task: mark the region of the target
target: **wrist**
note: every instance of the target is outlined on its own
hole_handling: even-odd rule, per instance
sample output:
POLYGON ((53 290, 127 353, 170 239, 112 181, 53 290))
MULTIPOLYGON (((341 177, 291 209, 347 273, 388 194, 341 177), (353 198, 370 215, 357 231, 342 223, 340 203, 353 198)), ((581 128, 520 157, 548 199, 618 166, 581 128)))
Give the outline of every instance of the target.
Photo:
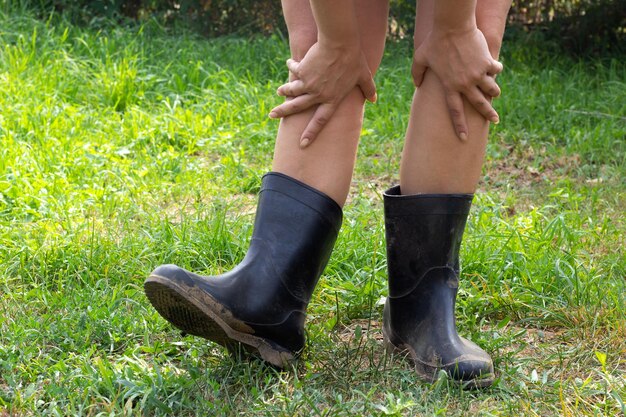
POLYGON ((352 1, 320 0, 310 0, 311 7, 318 30, 318 42, 325 47, 344 51, 348 51, 360 48, 360 38, 358 21, 356 16, 355 7, 352 1))
POLYGON ((477 29, 476 15, 476 0, 438 0, 435 2, 434 19, 434 23, 433 28, 439 31, 452 34, 462 34, 477 29))
POLYGON ((442 19, 442 22, 440 23, 436 21, 433 26, 433 31, 441 33, 448 35, 462 35, 470 33, 477 30, 477 26, 476 21, 474 15, 471 18, 464 20, 456 22, 451 22, 447 19, 442 19))
POLYGON ((325 49, 334 50, 340 51, 344 53, 348 53, 355 52, 360 50, 360 41, 358 33, 352 34, 347 34, 339 36, 327 36, 320 32, 318 36, 318 41, 319 45, 325 49))
POLYGON ((473 32, 478 29, 470 26, 466 27, 454 27, 450 28, 444 27, 437 27, 433 28, 430 36, 434 39, 445 42, 451 42, 455 43, 464 39, 471 37, 473 32))

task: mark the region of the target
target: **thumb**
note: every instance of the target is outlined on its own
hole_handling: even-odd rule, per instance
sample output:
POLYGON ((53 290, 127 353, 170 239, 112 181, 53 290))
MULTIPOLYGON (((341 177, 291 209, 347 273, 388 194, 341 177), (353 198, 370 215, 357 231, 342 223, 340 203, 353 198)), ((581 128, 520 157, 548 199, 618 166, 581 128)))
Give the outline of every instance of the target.
POLYGON ((286 62, 286 64, 290 72, 297 77, 299 77, 299 62, 296 61, 292 59, 288 59, 286 62))
POLYGON ((494 75, 500 74, 503 70, 503 64, 500 62, 496 60, 492 60, 492 62, 489 69, 488 74, 494 75))
POLYGON ((372 103, 376 102, 377 98, 376 90, 376 86, 371 74, 368 70, 366 75, 363 76, 358 85, 366 99, 372 103))
POLYGON ((426 71, 428 67, 428 63, 423 52, 423 48, 419 47, 414 54, 413 62, 411 71, 414 84, 417 88, 421 85, 426 71))

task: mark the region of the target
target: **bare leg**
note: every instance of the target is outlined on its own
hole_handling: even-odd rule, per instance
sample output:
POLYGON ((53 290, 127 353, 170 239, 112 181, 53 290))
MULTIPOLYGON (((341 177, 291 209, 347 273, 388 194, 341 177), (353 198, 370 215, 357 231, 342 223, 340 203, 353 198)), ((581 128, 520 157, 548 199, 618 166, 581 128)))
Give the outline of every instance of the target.
MULTIPOLYGON (((299 145, 299 138, 311 117, 313 109, 281 119, 274 153, 273 170, 293 177, 327 194, 342 206, 345 202, 349 189, 356 156, 356 152, 362 123, 364 99, 360 89, 356 88, 343 101, 329 122, 313 143, 303 150, 299 145)), ((376 71, 381 61, 386 34, 388 2, 383 0, 356 0, 362 47, 372 73, 376 71)), ((283 0, 283 10, 289 33, 291 53, 294 59, 301 60, 308 50, 317 40, 317 30, 308 0, 283 0)))
MULTIPOLYGON (((494 380, 493 362, 490 356, 477 345, 458 335, 454 312, 459 280, 459 251, 474 191, 480 174, 488 132, 488 122, 465 101, 464 106, 470 137, 464 142, 457 138, 446 104, 445 94, 440 81, 433 71, 427 70, 420 88, 415 91, 401 167, 401 186, 391 188, 384 194, 389 278, 389 295, 385 304, 383 323, 383 334, 389 346, 411 356, 418 376, 433 382, 441 371, 447 372, 449 378, 471 388, 490 386, 494 380)), ((483 32, 493 55, 497 56, 510 0, 478 0, 476 14, 478 26, 483 32)), ((415 40, 418 46, 432 28, 434 0, 419 0, 415 40)))
MULTIPOLYGON (((437 76, 428 70, 421 87, 415 91, 402 159, 400 174, 401 194, 440 193, 473 193, 479 180, 488 136, 489 123, 466 100, 465 109, 469 131, 469 138, 465 143, 457 138, 447 109, 443 88, 437 76)), ((478 0, 476 15, 478 27, 485 35, 492 55, 497 58, 499 51, 510 0, 478 0)), ((417 7, 415 39, 415 45, 419 45, 431 29, 433 22, 434 0, 420 0, 417 7)))

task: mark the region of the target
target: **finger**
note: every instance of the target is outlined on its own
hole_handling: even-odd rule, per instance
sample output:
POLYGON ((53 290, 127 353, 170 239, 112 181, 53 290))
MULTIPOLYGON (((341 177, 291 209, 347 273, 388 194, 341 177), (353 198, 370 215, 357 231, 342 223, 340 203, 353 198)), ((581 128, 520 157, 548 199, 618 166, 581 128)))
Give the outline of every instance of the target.
POLYGON ((472 105, 485 119, 489 120, 494 123, 499 123, 499 117, 497 113, 490 102, 478 87, 476 87, 471 90, 464 95, 472 105))
POLYGON ((286 62, 288 68, 290 72, 294 74, 297 77, 299 77, 299 62, 292 59, 288 59, 286 62))
POLYGON ((500 96, 501 92, 500 88, 492 76, 485 76, 479 82, 478 86, 483 93, 490 97, 494 98, 500 96))
POLYGON ((312 95, 304 94, 287 101, 276 107, 270 111, 269 116, 271 118, 281 118, 295 114, 307 109, 311 107, 316 104, 315 99, 312 95))
POLYGON ((414 84, 417 87, 421 86, 424 76, 424 74, 428 66, 425 58, 422 52, 422 48, 420 46, 415 52, 411 71, 414 84))
POLYGON ((300 144, 300 148, 304 148, 311 144, 326 125, 334 113, 336 107, 334 104, 324 103, 317 108, 311 120, 308 124, 301 136, 300 144))
POLYGON ((448 109, 457 137, 465 142, 468 138, 468 129, 464 109, 462 96, 458 92, 453 92, 446 95, 446 100, 448 109))
POLYGON ((492 61, 488 69, 488 74, 491 75, 495 75, 500 74, 503 70, 503 64, 500 62, 496 60, 492 60, 492 61))
POLYGON ((374 81, 368 69, 367 71, 367 75, 364 76, 358 85, 362 92, 365 98, 372 103, 376 101, 377 97, 376 90, 376 86, 374 81))
POLYGON ((300 80, 295 80, 281 86, 277 89, 277 93, 279 96, 290 97, 294 97, 299 96, 306 93, 304 83, 300 80))

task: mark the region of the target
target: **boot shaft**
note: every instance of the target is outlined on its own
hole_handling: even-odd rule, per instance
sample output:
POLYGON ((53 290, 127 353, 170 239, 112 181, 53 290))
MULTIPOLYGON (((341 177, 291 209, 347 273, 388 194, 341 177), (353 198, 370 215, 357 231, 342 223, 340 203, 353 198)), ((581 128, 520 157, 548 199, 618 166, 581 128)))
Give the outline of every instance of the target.
MULTIPOLYGON (((433 269, 442 268, 454 270, 450 278, 457 277, 459 268, 459 252, 465 226, 473 198, 473 194, 441 194, 401 195, 400 186, 395 186, 384 193, 386 235, 389 270, 389 297, 401 297, 408 294, 419 285, 420 280, 433 269)), ((458 283, 449 282, 449 285, 458 285, 458 283)))
POLYGON ((270 172, 264 176, 259 198, 253 233, 248 256, 258 256, 259 252, 273 265, 273 269, 280 272, 280 280, 289 292, 300 301, 308 303, 318 280, 328 262, 342 223, 342 209, 334 200, 317 190, 295 179, 280 173, 270 172))

